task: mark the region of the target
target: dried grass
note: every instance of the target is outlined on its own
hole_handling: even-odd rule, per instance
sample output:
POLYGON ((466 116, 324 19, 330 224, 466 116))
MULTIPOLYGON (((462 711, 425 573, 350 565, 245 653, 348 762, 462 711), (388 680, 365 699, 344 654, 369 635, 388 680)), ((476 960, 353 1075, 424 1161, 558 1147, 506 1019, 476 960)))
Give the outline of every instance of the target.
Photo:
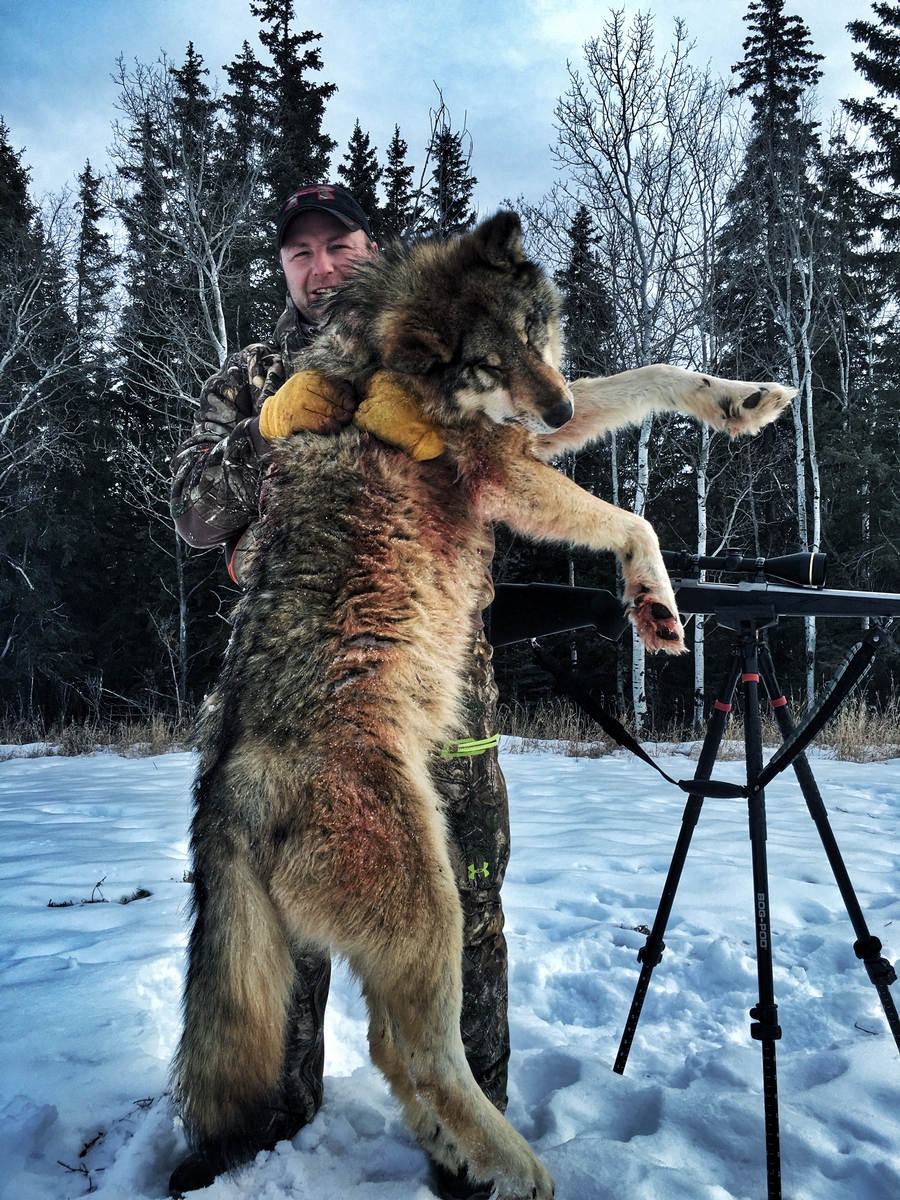
MULTIPOLYGON (((89 720, 78 723, 45 726, 42 722, 21 720, 0 724, 0 745, 30 747, 24 757, 40 757, 49 755, 76 756, 102 751, 120 754, 124 757, 145 757, 190 749, 193 744, 193 723, 157 715, 147 719, 112 722, 89 720)), ((0 759, 22 756, 9 751, 0 752, 0 759)))
POLYGON ((616 749, 616 744, 589 718, 584 715, 567 699, 555 698, 529 707, 517 702, 512 705, 502 705, 498 713, 498 728, 514 740, 509 748, 512 753, 528 753, 547 748, 549 742, 555 750, 572 757, 600 757, 616 749))
MULTIPOLYGON (((194 743, 193 723, 157 715, 147 719, 112 722, 91 721, 49 726, 30 721, 0 722, 0 745, 31 747, 24 756, 39 757, 51 754, 73 756, 105 751, 128 757, 144 757, 190 749, 194 743)), ((497 721, 500 731, 511 738, 510 752, 527 753, 549 748, 571 757, 602 757, 618 747, 592 720, 582 714, 568 698, 556 698, 530 706, 518 703, 501 706, 497 721)), ((831 750, 835 758, 855 762, 885 761, 900 756, 900 696, 893 696, 886 705, 876 708, 854 696, 820 734, 813 745, 831 750)), ((719 755, 721 760, 736 760, 744 758, 743 721, 738 713, 731 714, 719 755)), ((692 743, 691 757, 697 757, 704 736, 674 723, 670 728, 653 733, 654 742, 681 745, 692 743)), ((772 713, 766 709, 761 713, 764 746, 777 747, 782 740, 772 713)), ((633 723, 627 716, 622 722, 633 736, 637 736, 633 723)), ((0 751, 0 759, 22 755, 0 751)), ((803 715, 792 705, 797 724, 803 715)))
MULTIPOLYGON (((569 756, 599 757, 616 749, 616 744, 566 698, 556 698, 530 707, 520 704, 502 706, 499 715, 499 730, 514 739, 509 749, 514 753, 527 753, 550 747, 569 756)), ((900 756, 900 696, 895 696, 884 706, 877 708, 867 704, 862 696, 851 698, 815 739, 813 746, 828 750, 839 760, 859 762, 886 761, 900 756)), ((744 756, 744 727, 740 713, 731 713, 718 756, 720 760, 742 760, 744 756)), ((699 734, 674 723, 670 728, 653 733, 653 742, 679 745, 692 744, 690 758, 698 757, 706 727, 699 734)), ((776 748, 783 740, 771 710, 761 710, 763 746, 776 748)), ((803 715, 799 707, 791 704, 795 722, 799 725, 803 715)), ((633 736, 637 736, 632 722, 627 718, 622 722, 633 736)), ((647 741, 647 734, 638 740, 647 741)))

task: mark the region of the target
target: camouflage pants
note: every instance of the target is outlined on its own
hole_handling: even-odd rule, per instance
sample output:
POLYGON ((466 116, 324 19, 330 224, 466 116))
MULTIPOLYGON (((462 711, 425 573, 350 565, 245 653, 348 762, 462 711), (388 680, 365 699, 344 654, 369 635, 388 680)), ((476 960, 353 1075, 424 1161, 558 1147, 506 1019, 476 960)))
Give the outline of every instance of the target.
MULTIPOLYGON (((432 775, 445 804, 451 860, 455 873, 464 915, 463 970, 463 1001, 460 1025, 467 1061, 480 1088, 501 1112, 506 1110, 509 1037, 507 1017, 507 956, 500 891, 509 855, 509 825, 506 787, 494 750, 483 755, 442 761, 436 757, 432 775)), ((283 1109, 273 1116, 273 1130, 290 1137, 301 1125, 310 1122, 323 1101, 324 1015, 330 979, 330 961, 326 955, 298 951, 294 956, 295 978, 281 1089, 283 1109)), ((482 738, 495 734, 497 692, 490 663, 491 649, 481 632, 476 637, 464 701, 467 718, 467 736, 482 738)))

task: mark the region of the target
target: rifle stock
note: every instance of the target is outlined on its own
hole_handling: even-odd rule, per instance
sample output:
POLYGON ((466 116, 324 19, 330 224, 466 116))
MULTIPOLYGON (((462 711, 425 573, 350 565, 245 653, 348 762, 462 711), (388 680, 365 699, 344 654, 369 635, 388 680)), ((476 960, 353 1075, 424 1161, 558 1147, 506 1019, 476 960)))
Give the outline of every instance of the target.
POLYGON ((526 584, 498 584, 494 601, 487 613, 488 637, 494 647, 591 626, 601 637, 617 641, 629 623, 618 597, 607 590, 536 583, 526 584))

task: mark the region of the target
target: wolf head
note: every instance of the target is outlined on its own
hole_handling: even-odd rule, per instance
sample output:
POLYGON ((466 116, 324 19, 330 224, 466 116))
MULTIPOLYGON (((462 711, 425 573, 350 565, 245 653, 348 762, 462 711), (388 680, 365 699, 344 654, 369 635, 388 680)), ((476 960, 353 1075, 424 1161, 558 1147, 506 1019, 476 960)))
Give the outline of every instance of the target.
POLYGON ((468 234, 447 242, 431 240, 363 264, 343 289, 328 319, 332 336, 368 371, 382 367, 405 375, 421 397, 423 407, 447 427, 487 419, 499 424, 520 424, 539 434, 559 429, 573 414, 572 397, 559 371, 559 296, 541 269, 524 257, 519 216, 502 211, 468 234))

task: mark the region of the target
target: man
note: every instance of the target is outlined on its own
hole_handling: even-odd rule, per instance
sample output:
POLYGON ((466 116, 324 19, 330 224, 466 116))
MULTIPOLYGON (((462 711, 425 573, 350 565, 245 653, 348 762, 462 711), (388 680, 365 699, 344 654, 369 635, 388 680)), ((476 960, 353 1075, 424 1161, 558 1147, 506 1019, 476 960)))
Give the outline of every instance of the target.
MULTIPOLYGON (((317 185, 299 189, 285 201, 276 220, 276 242, 288 289, 287 307, 276 325, 273 344, 254 344, 235 354, 203 388, 192 433, 173 458, 172 510, 178 532, 194 547, 224 546, 229 573, 239 583, 254 542, 261 484, 271 452, 270 440, 302 431, 336 433, 350 421, 420 459, 436 457, 443 449, 439 431, 425 422, 407 396, 379 385, 378 375, 361 405, 350 387, 300 367, 300 355, 315 331, 322 309, 359 261, 378 253, 367 218, 353 197, 338 185, 317 185)), ((445 803, 451 855, 464 914, 463 1000, 461 1030, 468 1062, 481 1089, 504 1112, 509 1044, 507 1017, 507 963, 500 889, 508 858, 509 832, 506 790, 494 749, 478 755, 434 762, 433 776, 445 803)), ((325 955, 298 952, 280 1099, 258 1141, 260 1149, 292 1136, 313 1118, 323 1099, 323 1023, 331 966, 325 955)), ((466 697, 470 738, 482 740, 493 736, 497 695, 479 615, 474 614, 473 651, 466 697)), ((200 1146, 174 1172, 169 1186, 173 1196, 208 1186, 223 1167, 200 1146)), ((455 1200, 487 1198, 491 1191, 435 1166, 439 1195, 455 1200)), ((493 591, 486 576, 484 603, 489 604, 493 591)))

